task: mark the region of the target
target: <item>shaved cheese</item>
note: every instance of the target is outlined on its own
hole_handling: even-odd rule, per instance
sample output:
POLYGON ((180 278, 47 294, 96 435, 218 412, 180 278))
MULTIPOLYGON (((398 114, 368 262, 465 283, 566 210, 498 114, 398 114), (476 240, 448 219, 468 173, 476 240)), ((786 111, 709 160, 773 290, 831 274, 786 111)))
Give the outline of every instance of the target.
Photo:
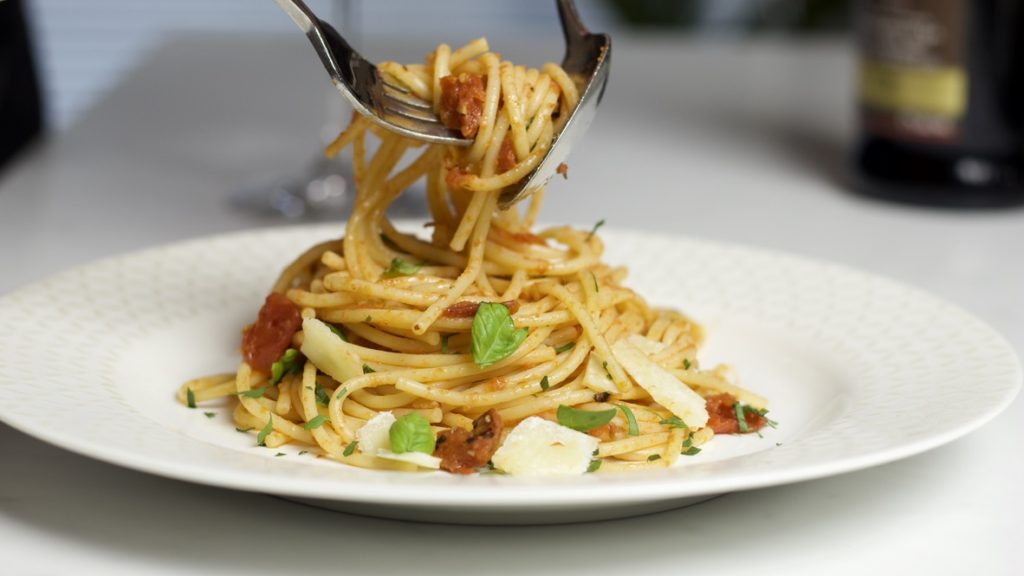
POLYGON ((654 400, 680 418, 691 428, 705 427, 709 418, 704 399, 671 373, 653 361, 643 352, 643 348, 649 348, 649 340, 636 334, 626 339, 620 340, 612 346, 615 357, 634 381, 651 395, 654 400))
POLYGON ((357 355, 350 349, 349 345, 340 338, 323 322, 314 318, 308 318, 303 321, 303 343, 300 351, 322 372, 330 376, 341 383, 363 374, 362 368, 363 364, 357 355))
POLYGON ((511 431, 492 458, 492 463, 499 469, 513 475, 526 476, 577 475, 585 473, 599 444, 598 439, 539 417, 533 416, 522 421, 511 431))
POLYGON ((390 412, 381 412, 369 420, 360 428, 356 432, 356 437, 358 441, 358 449, 362 452, 369 455, 376 455, 383 450, 390 451, 390 438, 389 434, 391 426, 395 423, 396 419, 394 415, 390 412))
POLYGON ((410 463, 425 468, 440 469, 441 459, 422 452, 410 452, 399 454, 394 453, 389 450, 378 450, 376 454, 377 457, 390 460, 410 463))
POLYGON ((586 368, 583 381, 584 386, 598 392, 607 392, 611 394, 615 394, 619 393, 618 387, 609 377, 608 372, 603 364, 602 360, 595 354, 591 352, 586 368))

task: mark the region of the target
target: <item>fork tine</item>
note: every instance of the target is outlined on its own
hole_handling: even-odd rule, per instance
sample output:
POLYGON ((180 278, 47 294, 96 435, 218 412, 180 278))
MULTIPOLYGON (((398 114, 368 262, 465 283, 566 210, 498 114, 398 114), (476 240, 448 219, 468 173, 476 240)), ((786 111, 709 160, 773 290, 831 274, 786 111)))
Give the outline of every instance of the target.
POLYGON ((567 44, 589 33, 589 31, 582 22, 578 13, 577 9, 573 0, 556 0, 559 17, 565 39, 567 44))
POLYGON ((383 83, 383 92, 385 97, 399 101, 408 106, 433 113, 431 104, 408 92, 398 92, 391 84, 383 83))
POLYGON ((406 117, 426 122, 431 122, 441 125, 437 117, 431 109, 408 105, 402 101, 390 97, 386 97, 381 100, 382 107, 388 111, 406 117))

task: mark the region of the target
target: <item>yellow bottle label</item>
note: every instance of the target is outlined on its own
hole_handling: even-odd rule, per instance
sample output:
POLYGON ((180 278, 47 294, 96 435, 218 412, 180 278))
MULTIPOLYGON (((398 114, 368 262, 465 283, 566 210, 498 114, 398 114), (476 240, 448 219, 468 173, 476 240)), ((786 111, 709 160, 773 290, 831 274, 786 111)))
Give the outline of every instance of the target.
POLYGON ((962 67, 933 67, 925 68, 865 60, 860 65, 860 94, 862 103, 873 108, 897 112, 926 114, 952 120, 960 118, 965 113, 967 105, 967 79, 962 67))
POLYGON ((863 126, 869 132, 901 140, 911 140, 934 143, 955 143, 959 136, 961 120, 967 112, 970 97, 969 81, 965 67, 967 44, 966 20, 968 16, 967 0, 862 0, 859 87, 863 126))

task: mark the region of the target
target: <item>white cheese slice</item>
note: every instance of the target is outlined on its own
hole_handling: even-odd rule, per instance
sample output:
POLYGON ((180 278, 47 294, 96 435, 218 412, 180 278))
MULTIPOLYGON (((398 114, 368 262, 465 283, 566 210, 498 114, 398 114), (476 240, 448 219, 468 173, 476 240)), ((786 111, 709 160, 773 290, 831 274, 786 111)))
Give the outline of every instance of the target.
POLYGON ((331 331, 329 327, 321 321, 314 318, 308 318, 303 321, 303 343, 300 351, 322 372, 327 374, 339 382, 343 383, 352 378, 362 375, 362 362, 344 341, 331 331))
POLYGON ((607 392, 611 394, 617 394, 619 391, 614 382, 609 378, 608 373, 599 357, 592 352, 589 357, 584 376, 583 383, 586 387, 597 392, 607 392))
POLYGON ((585 473, 599 444, 599 439, 535 416, 523 420, 512 430, 492 457, 492 461, 496 468, 513 475, 528 476, 579 475, 585 473))
POLYGON ((376 456, 381 450, 390 451, 390 429, 396 420, 395 416, 390 412, 381 412, 369 420, 360 428, 356 432, 357 446, 360 451, 366 454, 376 456))
POLYGON ((378 450, 375 456, 386 459, 410 463, 424 468, 439 469, 441 462, 440 458, 421 452, 408 452, 400 454, 393 453, 389 450, 378 450))
POLYGON ((616 342, 612 347, 614 356, 636 383, 650 394, 654 400, 680 418, 691 428, 705 427, 709 418, 704 399, 672 374, 649 358, 640 347, 647 347, 646 338, 637 335, 616 342))

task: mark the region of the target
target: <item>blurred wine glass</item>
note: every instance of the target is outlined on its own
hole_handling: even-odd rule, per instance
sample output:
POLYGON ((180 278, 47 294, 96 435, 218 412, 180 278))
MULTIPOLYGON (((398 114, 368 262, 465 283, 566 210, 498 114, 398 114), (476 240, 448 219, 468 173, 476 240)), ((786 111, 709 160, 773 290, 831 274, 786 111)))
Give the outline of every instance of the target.
MULTIPOLYGON (((348 212, 355 195, 355 189, 350 162, 343 156, 331 159, 325 158, 321 150, 312 150, 309 162, 294 171, 266 181, 237 189, 230 194, 230 202, 241 210, 292 220, 333 220, 343 216, 348 212)), ((351 107, 332 84, 327 83, 329 87, 325 89, 325 117, 320 136, 321 142, 325 145, 335 138, 348 122, 351 112, 351 107)), ((329 3, 326 20, 334 26, 348 39, 357 45, 361 43, 359 22, 360 2, 356 0, 334 0, 329 3)), ((405 198, 392 206, 392 216, 413 216, 425 213, 425 206, 413 198, 405 198)), ((315 58, 315 54, 309 53, 308 58, 315 58)))

